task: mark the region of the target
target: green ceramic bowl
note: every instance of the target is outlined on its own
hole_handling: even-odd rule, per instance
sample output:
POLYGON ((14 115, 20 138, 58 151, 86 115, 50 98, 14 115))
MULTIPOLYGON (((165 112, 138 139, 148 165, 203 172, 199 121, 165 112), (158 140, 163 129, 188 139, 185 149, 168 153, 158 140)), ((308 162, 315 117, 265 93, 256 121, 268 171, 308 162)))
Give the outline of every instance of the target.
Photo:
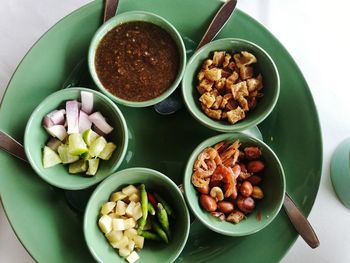
POLYGON ((133 107, 144 107, 153 105, 158 103, 165 99, 173 93, 180 83, 183 76, 186 64, 186 49, 180 34, 173 25, 163 18, 157 15, 148 12, 140 11, 131 11, 117 15, 106 22, 97 30, 91 42, 88 55, 88 62, 90 73, 96 85, 103 93, 116 102, 123 105, 133 107), (179 69, 176 78, 170 87, 166 91, 156 98, 142 102, 130 101, 120 98, 109 92, 100 81, 96 72, 95 63, 95 55, 97 47, 102 39, 110 30, 119 25, 130 21, 142 21, 152 23, 162 28, 168 32, 173 39, 178 48, 179 57, 179 69))
POLYGON ((121 112, 118 108, 112 101, 102 94, 91 89, 79 88, 70 88, 55 92, 42 101, 33 112, 30 117, 25 130, 24 139, 24 146, 27 158, 32 167, 40 177, 50 184, 63 189, 75 190, 87 188, 99 182, 104 179, 112 173, 119 167, 125 156, 128 144, 128 139, 127 126, 124 118, 121 112), (110 160, 106 161, 101 161, 98 171, 94 177, 86 177, 82 175, 74 175, 68 173, 68 167, 60 164, 49 168, 44 168, 42 162, 42 150, 48 139, 49 135, 42 126, 43 117, 48 113, 56 109, 65 107, 65 101, 69 100, 80 99, 80 92, 84 90, 94 93, 94 110, 99 111, 107 118, 109 123, 115 129, 105 138, 115 143, 117 147, 110 160))
POLYGON ((179 189, 173 181, 163 174, 154 170, 146 168, 132 168, 120 171, 112 175, 101 183, 95 190, 90 198, 85 211, 83 228, 87 245, 96 261, 101 262, 125 262, 125 260, 119 256, 117 251, 110 246, 104 235, 100 230, 97 223, 101 206, 108 200, 111 193, 120 189, 124 186, 131 184, 137 184, 144 183, 148 190, 155 191, 165 199, 173 209, 176 216, 176 221, 171 226, 172 237, 168 244, 146 240, 145 241, 143 249, 138 253, 140 257, 140 262, 172 262, 178 257, 185 245, 189 234, 189 213, 183 196, 179 189))
POLYGON ((273 61, 266 51, 254 43, 242 39, 226 38, 211 42, 199 49, 191 58, 187 64, 182 82, 182 92, 185 103, 192 116, 201 123, 209 128, 223 132, 229 132, 240 131, 256 125, 263 121, 270 113, 276 104, 279 95, 280 85, 279 75, 276 67, 273 61), (226 121, 220 121, 209 118, 201 109, 199 101, 200 96, 196 88, 197 81, 196 77, 202 64, 205 59, 212 55, 213 51, 219 51, 222 50, 232 52, 249 51, 257 57, 256 72, 262 73, 263 79, 263 91, 264 95, 258 102, 256 108, 250 111, 246 114, 246 118, 234 124, 230 124, 226 121))
POLYGON ((189 159, 185 169, 184 184, 185 196, 191 210, 202 223, 212 230, 223 235, 234 236, 243 236, 252 234, 257 232, 270 224, 279 212, 284 201, 285 189, 285 178, 283 169, 279 160, 270 147, 260 140, 245 134, 239 133, 229 133, 212 137, 204 141, 194 150, 189 159), (203 209, 199 203, 199 194, 191 182, 193 164, 202 150, 219 142, 225 140, 235 141, 236 139, 240 140, 242 147, 249 146, 257 146, 261 148, 265 168, 262 181, 259 186, 261 187, 264 193, 264 198, 256 202, 256 206, 253 212, 247 215, 246 219, 237 224, 233 224, 229 222, 219 220, 203 209), (257 213, 261 213, 261 220, 257 220, 257 213))

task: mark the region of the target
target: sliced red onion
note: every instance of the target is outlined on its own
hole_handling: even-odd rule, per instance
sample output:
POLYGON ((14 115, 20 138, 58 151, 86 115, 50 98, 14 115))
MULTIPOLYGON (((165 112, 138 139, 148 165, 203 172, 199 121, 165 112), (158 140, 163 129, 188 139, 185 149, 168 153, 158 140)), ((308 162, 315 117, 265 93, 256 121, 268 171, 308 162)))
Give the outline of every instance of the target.
POLYGON ((79 117, 79 132, 82 133, 86 130, 90 128, 91 128, 92 124, 92 123, 89 119, 89 117, 84 111, 80 110, 79 117))
POLYGON ((63 143, 58 139, 53 137, 51 137, 47 143, 46 146, 47 146, 53 150, 53 151, 57 151, 58 147, 63 143))
POLYGON ((48 128, 54 125, 54 124, 51 119, 47 116, 45 116, 43 120, 43 124, 44 128, 48 128))
POLYGON ((64 113, 65 115, 65 110, 63 109, 59 110, 57 110, 50 112, 52 113, 47 114, 47 117, 49 117, 53 123, 53 124, 58 125, 64 124, 65 120, 64 113))
POLYGON ((54 137, 60 139, 58 140, 62 141, 66 138, 68 134, 67 134, 66 130, 63 125, 55 125, 47 128, 45 128, 50 135, 54 137))
POLYGON ((82 105, 81 108, 85 113, 90 114, 92 112, 93 108, 93 104, 94 100, 93 97, 93 93, 85 91, 81 91, 81 101, 82 105))
POLYGON ((68 134, 76 133, 79 133, 79 105, 77 101, 67 101, 66 104, 66 116, 68 128, 67 131, 68 134))
POLYGON ((90 115, 89 116, 89 120, 101 131, 105 134, 109 134, 113 129, 113 127, 112 127, 108 124, 103 116, 100 112, 96 112, 90 115))

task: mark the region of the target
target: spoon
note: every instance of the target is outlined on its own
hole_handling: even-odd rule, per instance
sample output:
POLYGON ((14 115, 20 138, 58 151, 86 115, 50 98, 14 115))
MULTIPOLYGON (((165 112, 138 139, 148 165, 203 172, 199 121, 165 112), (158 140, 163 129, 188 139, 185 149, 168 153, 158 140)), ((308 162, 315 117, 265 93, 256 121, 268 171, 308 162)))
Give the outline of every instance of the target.
MULTIPOLYGON (((301 212, 287 192, 285 193, 284 208, 291 222, 296 230, 305 241, 311 248, 315 248, 319 246, 319 241, 315 232, 305 216, 301 212)), ((8 152, 14 156, 24 161, 28 162, 27 158, 26 158, 23 146, 13 138, 4 132, 0 131, 0 148, 8 152)), ((91 188, 88 194, 85 190, 75 191, 65 191, 65 195, 67 200, 71 207, 72 207, 79 212, 84 212, 87 200, 93 189, 91 188)), ((262 139, 261 133, 256 127, 246 132, 251 135, 256 137, 262 139)))
MULTIPOLYGON (((198 45, 195 51, 197 50, 212 40, 217 35, 227 22, 231 16, 237 4, 237 0, 227 0, 221 7, 217 12, 204 35, 198 45)), ((155 105, 154 108, 156 112, 162 115, 167 115, 172 114, 181 109, 183 104, 179 89, 167 98, 161 102, 155 105)))

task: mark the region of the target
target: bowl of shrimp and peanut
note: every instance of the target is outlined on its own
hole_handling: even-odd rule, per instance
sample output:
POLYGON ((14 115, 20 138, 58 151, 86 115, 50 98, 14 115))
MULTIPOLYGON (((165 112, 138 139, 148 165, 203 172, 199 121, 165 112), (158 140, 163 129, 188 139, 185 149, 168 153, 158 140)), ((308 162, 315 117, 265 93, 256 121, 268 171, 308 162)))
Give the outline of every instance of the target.
POLYGON ((278 158, 269 146, 260 140, 245 134, 236 132, 218 135, 207 139, 197 146, 190 156, 185 169, 184 186, 185 198, 191 210, 200 221, 210 229, 218 233, 230 236, 243 236, 256 233, 271 223, 280 211, 284 200, 285 187, 285 178, 283 168, 278 158))
POLYGON ((185 104, 192 116, 203 125, 211 129, 223 132, 235 132, 244 130, 256 125, 263 121, 272 111, 275 106, 279 96, 280 84, 279 76, 277 68, 272 59, 266 51, 254 43, 242 39, 232 38, 226 38, 210 42, 198 50, 190 59, 187 64, 182 82, 182 91, 185 104))

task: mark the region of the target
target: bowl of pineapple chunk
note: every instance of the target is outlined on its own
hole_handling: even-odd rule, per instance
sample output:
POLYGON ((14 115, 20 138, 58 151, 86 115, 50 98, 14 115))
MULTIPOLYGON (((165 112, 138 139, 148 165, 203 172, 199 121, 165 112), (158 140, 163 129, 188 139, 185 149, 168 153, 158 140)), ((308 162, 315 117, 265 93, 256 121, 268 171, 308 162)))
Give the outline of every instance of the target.
POLYGON ((175 183, 165 175, 157 171, 146 168, 130 168, 118 172, 110 176, 97 187, 90 198, 85 211, 83 228, 86 242, 89 250, 97 262, 172 262, 178 257, 185 245, 189 234, 190 222, 189 213, 183 195, 175 183))

